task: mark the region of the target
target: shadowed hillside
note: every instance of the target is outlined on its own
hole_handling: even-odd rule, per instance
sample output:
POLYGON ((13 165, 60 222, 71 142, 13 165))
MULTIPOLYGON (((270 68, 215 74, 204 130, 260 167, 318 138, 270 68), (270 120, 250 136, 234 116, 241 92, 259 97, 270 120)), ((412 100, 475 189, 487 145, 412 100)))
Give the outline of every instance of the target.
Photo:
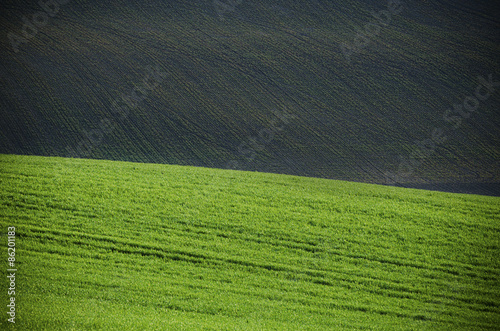
POLYGON ((500 6, 488 1, 392 1, 234 1, 233 5, 210 1, 117 1, 107 2, 71 0, 57 6, 49 1, 43 9, 36 1, 2 1, 1 18, 0 76, 1 92, 0 153, 93 158, 241 169, 367 182, 432 188, 453 187, 454 191, 468 191, 464 187, 481 187, 470 191, 498 195, 500 147, 498 107, 500 98, 499 31, 500 6))

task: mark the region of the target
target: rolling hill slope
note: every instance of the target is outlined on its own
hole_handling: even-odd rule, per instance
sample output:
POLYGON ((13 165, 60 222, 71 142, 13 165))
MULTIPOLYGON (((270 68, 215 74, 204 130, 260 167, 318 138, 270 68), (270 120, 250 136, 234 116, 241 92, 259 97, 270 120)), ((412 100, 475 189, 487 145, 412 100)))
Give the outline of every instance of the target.
POLYGON ((239 1, 229 8, 212 1, 142 1, 124 0, 109 2, 74 0, 43 10, 36 1, 3 1, 0 13, 0 85, 0 153, 79 157, 253 170, 377 183, 415 185, 500 183, 499 158, 500 146, 498 117, 500 69, 499 62, 499 6, 489 1, 402 1, 398 3, 382 1, 239 1))
MULTIPOLYGON (((165 165, 90 160, 0 155, 0 223, 3 235, 15 226, 15 235, 1 237, 3 248, 11 241, 15 244, 15 324, 8 322, 5 313, 0 321, 2 330, 277 330, 335 330, 339 329, 404 330, 495 330, 500 322, 499 198, 415 190, 303 177, 165 165)), ((3 290, 0 297, 3 305, 11 297, 3 290)), ((2 248, 1 261, 7 261, 7 250, 2 248)), ((3 277, 2 286, 8 288, 10 279, 3 277)))

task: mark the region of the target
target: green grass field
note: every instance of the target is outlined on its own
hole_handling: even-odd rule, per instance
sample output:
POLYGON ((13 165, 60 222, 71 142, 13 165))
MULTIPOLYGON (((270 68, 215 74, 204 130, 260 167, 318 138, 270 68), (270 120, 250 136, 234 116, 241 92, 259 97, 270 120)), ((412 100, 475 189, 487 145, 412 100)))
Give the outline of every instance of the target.
POLYGON ((349 329, 382 330, 495 330, 500 322, 500 198, 471 195, 452 194, 292 176, 177 166, 90 160, 0 155, 0 215, 3 276, 7 268, 7 227, 16 227, 16 324, 7 322, 7 279, 2 276, 0 329, 5 330, 325 330, 349 329))

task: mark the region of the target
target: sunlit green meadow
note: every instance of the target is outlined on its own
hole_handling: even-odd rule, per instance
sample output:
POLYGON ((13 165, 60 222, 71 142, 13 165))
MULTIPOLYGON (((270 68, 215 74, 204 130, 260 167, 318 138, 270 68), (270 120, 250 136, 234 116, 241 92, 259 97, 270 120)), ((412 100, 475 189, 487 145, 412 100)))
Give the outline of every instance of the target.
MULTIPOLYGON (((353 329, 384 330, 493 330, 500 324, 500 199, 495 197, 443 193, 302 177, 190 167, 76 159, 0 155, 0 215, 3 274, 7 272, 7 226, 16 227, 16 324, 9 323, 6 307, 1 315, 0 328, 8 330, 319 330, 353 329)), ((3 277, 2 306, 7 305, 7 278, 3 277)))

